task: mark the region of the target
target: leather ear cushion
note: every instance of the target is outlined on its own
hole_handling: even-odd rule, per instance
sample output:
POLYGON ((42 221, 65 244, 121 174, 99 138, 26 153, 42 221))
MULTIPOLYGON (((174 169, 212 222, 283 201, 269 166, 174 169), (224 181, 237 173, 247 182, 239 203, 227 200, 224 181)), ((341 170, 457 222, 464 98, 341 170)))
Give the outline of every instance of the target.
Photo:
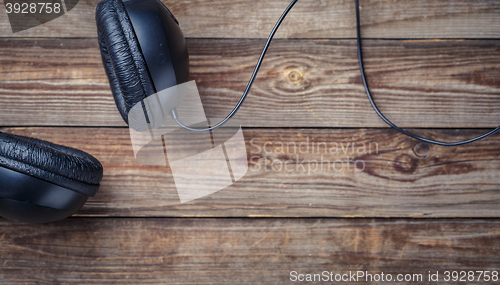
POLYGON ((103 175, 103 168, 100 162, 92 156, 82 151, 41 140, 14 135, 0 132, 0 166, 34 177, 47 181, 74 191, 89 197, 94 196, 98 189, 103 175))
POLYGON ((98 31, 98 38, 103 62, 117 107, 124 121, 128 124, 128 112, 133 106, 155 92, 154 86, 130 20, 126 12, 124 4, 121 0, 106 0, 98 4, 96 11, 96 20, 98 31))

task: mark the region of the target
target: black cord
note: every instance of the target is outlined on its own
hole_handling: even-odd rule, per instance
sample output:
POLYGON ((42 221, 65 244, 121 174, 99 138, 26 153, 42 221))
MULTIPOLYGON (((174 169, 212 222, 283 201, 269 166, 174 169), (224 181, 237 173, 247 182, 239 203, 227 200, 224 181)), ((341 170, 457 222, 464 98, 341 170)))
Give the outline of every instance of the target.
MULTIPOLYGON (((357 46, 359 64, 362 80, 370 103, 378 116, 387 124, 398 131, 408 136, 421 141, 442 146, 456 146, 471 143, 488 137, 494 134, 500 130, 500 126, 480 136, 467 140, 455 142, 443 142, 424 138, 399 128, 383 115, 376 105, 369 89, 365 74, 362 55, 360 21, 359 4, 359 0, 355 0, 356 16, 357 46)), ((186 126, 180 122, 175 109, 172 110, 172 118, 178 125, 187 130, 195 132, 203 132, 215 130, 223 125, 234 116, 241 106, 246 98, 254 82, 271 42, 280 25, 298 0, 293 0, 283 13, 270 34, 265 45, 251 77, 244 92, 239 101, 227 117, 216 125, 206 128, 199 129, 186 126)))
POLYGON ((243 103, 247 96, 253 84, 258 73, 264 58, 270 45, 273 38, 279 27, 289 12, 291 10, 298 0, 293 0, 285 10, 278 21, 275 25, 269 36, 258 61, 251 77, 244 92, 239 101, 227 117, 217 124, 208 128, 203 128, 201 129, 188 127, 181 123, 179 120, 175 109, 173 109, 171 113, 173 119, 178 125, 187 130, 195 132, 203 132, 215 130, 225 124, 228 120, 232 118, 239 109, 243 103))
POLYGON ((379 117, 386 123, 393 128, 402 133, 408 136, 421 141, 433 144, 444 146, 455 146, 462 145, 474 142, 485 138, 490 136, 494 134, 500 130, 500 126, 492 130, 487 133, 477 137, 470 139, 462 141, 456 142, 445 142, 437 141, 425 138, 419 136, 404 130, 400 128, 394 124, 383 115, 376 105, 373 99, 367 83, 366 77, 365 75, 362 57, 361 40, 360 24, 359 1, 355 0, 356 12, 357 38, 357 43, 358 57, 362 80, 369 100, 373 108, 379 117))

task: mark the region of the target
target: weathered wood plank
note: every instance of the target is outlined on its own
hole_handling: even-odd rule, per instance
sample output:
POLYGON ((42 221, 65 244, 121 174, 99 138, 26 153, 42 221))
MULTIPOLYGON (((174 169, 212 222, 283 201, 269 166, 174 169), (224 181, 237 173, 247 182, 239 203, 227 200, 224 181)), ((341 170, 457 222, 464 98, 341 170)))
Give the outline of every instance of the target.
MULTIPOLYGON (((170 168, 166 166, 153 166, 141 165, 135 161, 127 129, 85 128, 9 128, 2 131, 35 137, 78 148, 93 154, 103 163, 105 170, 104 179, 99 193, 86 204, 79 214, 85 216, 165 216, 244 217, 263 216, 306 217, 500 217, 500 186, 500 161, 499 136, 461 147, 442 147, 422 145, 392 130, 376 129, 244 129, 250 171, 243 178, 233 185, 212 195, 188 203, 180 204, 170 168)), ((429 137, 450 141, 461 139, 479 134, 482 130, 446 131, 419 130, 418 132, 429 137)))
MULTIPOLYGON (((360 2, 364 37, 371 38, 500 38, 500 4, 496 0, 480 1, 469 0, 465 1, 427 1, 369 0, 360 2)), ((184 1, 178 0, 164 1, 178 19, 185 36, 193 38, 266 38, 275 23, 288 4, 288 0, 259 1, 225 0, 221 1, 195 0, 184 1)), ((323 1, 311 0, 300 0, 278 33, 276 37, 297 38, 355 38, 355 29, 354 0, 323 1)), ((0 37, 96 37, 94 13, 98 0, 91 1, 82 1, 69 13, 53 21, 38 27, 14 34, 11 30, 5 9, 0 9, 0 37)))
MULTIPOLYGON (((364 44, 367 74, 375 98, 383 112, 402 127, 466 128, 493 127, 499 124, 500 95, 500 40, 454 41, 369 41, 364 44)), ((244 126, 255 127, 380 127, 386 126, 375 114, 368 102, 361 83, 354 40, 330 40, 279 40, 274 42, 249 97, 237 115, 244 126)), ((104 72, 95 39, 0 40, 0 125, 7 126, 37 125, 60 126, 125 126, 115 107, 104 72)), ((207 115, 211 117, 225 117, 239 98, 245 87, 262 46, 262 40, 239 40, 197 39, 188 41, 191 58, 191 78, 197 81, 207 115)))
MULTIPOLYGON (((27 225, 0 220, 0 276, 3 284, 81 284, 83 280, 89 284, 290 284, 290 271, 305 274, 320 274, 324 271, 347 275, 351 271, 368 271, 372 274, 391 274, 395 281, 398 274, 423 274, 415 284, 429 284, 428 273, 439 271, 440 281, 444 283, 444 270, 471 271, 481 270, 498 271, 500 264, 500 220, 445 220, 283 219, 69 219, 65 221, 43 225, 27 225)), ((466 284, 494 284, 476 280, 466 284)), ((388 284, 380 281, 369 284, 388 284)), ((364 283, 364 278, 357 283, 364 283)))

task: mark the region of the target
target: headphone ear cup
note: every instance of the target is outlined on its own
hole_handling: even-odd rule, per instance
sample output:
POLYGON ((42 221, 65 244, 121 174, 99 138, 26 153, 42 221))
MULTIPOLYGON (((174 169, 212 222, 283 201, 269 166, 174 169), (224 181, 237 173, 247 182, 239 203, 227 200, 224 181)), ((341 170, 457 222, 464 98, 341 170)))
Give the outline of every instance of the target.
POLYGON ((42 223, 59 220, 70 216, 78 211, 90 197, 94 196, 98 189, 103 175, 103 168, 99 161, 87 153, 71 148, 36 139, 13 135, 0 132, 0 215, 6 218, 25 222, 42 223))
POLYGON ((143 55, 133 29, 132 24, 126 12, 124 4, 121 0, 106 0, 98 4, 96 11, 96 20, 98 31, 98 38, 103 62, 117 107, 124 121, 128 124, 128 113, 133 106, 155 92, 154 86, 143 55))

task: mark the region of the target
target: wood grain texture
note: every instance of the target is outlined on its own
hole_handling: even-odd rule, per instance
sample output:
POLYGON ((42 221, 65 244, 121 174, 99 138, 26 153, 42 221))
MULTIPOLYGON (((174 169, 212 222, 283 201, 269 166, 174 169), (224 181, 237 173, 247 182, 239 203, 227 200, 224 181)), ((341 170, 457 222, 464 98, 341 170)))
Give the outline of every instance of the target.
MULTIPOLYGON (((105 170, 101 188, 96 197, 90 199, 80 212, 79 216, 147 217, 313 217, 499 217, 500 189, 500 161, 499 136, 461 147, 439 147, 420 144, 392 130, 380 129, 244 129, 249 170, 243 178, 233 185, 212 195, 181 205, 170 168, 166 166, 146 166, 135 161, 127 129, 89 128, 9 128, 1 131, 34 137, 73 147, 89 152, 101 161, 105 170)), ((479 134, 482 130, 448 131, 419 130, 423 135, 448 141, 462 139, 479 134)))
MULTIPOLYGON (((461 1, 454 0, 444 1, 432 1, 364 0, 360 3, 364 38, 500 38, 500 4, 496 0, 478 1, 471 0, 461 1)), ((175 14, 186 37, 193 38, 266 38, 277 20, 290 1, 284 0, 260 1, 228 0, 211 1, 207 0, 171 0, 162 2, 175 14)), ((276 36, 283 38, 355 38, 355 18, 354 1, 350 0, 300 0, 283 24, 276 36)), ((13 34, 4 8, 0 9, 0 37, 97 37, 94 16, 95 8, 100 1, 92 0, 82 1, 69 13, 43 25, 21 32, 13 34)))
MULTIPOLYGON (((453 41, 412 41, 366 40, 364 44, 366 71, 375 100, 386 116, 402 127, 445 128, 492 128, 500 123, 496 114, 500 113, 500 40, 453 41)), ((277 40, 273 44, 252 90, 236 118, 246 127, 386 127, 371 108, 362 85, 357 60, 355 42, 351 40, 277 40)), ((0 126, 125 126, 116 109, 102 65, 96 41, 92 39, 25 40, 9 39, 0 41, 0 126)), ((191 79, 196 80, 208 118, 225 117, 236 103, 245 87, 263 44, 262 40, 188 39, 191 58, 191 79)))
MULTIPOLYGON (((397 274, 422 274, 423 282, 411 282, 411 284, 428 284, 428 272, 440 271, 440 281, 444 282, 444 270, 470 271, 483 270, 498 270, 500 263, 500 220, 395 220, 275 219, 69 219, 64 221, 45 225, 26 225, 0 220, 0 278, 4 284, 140 284, 290 284, 290 271, 306 274, 321 273, 327 271, 336 274, 347 274, 351 271, 368 271, 372 274, 391 274, 395 280, 397 274)), ((466 284, 495 284, 475 281, 466 284)), ((369 284, 387 284, 387 282, 372 282, 369 284)))
MULTIPOLYGON (((300 0, 276 36, 252 92, 236 117, 244 126, 249 172, 234 185, 204 198, 180 204, 170 166, 143 166, 134 159, 129 133, 114 105, 97 47, 94 11, 99 0, 82 1, 68 14, 40 27, 12 34, 4 8, 0 2, 0 131, 39 138, 88 151, 102 162, 105 170, 101 189, 74 218, 43 225, 27 225, 0 219, 0 284, 290 284, 290 270, 306 273, 365 271, 372 273, 423 274, 424 281, 411 284, 428 284, 428 272, 449 270, 500 270, 500 196, 500 135, 466 146, 446 148, 419 143, 388 128, 373 112, 362 89, 355 47, 354 0, 300 0)), ((451 141, 474 137, 499 124, 500 102, 500 1, 491 0, 439 1, 361 0, 362 32, 367 75, 376 100, 382 111, 399 125, 430 138, 451 141)), ((289 1, 283 0, 169 0, 163 2, 175 13, 187 38, 191 59, 191 79, 197 81, 208 118, 223 117, 229 112, 245 87, 265 38, 289 1)), ((488 284, 484 281, 467 284, 488 284)))

